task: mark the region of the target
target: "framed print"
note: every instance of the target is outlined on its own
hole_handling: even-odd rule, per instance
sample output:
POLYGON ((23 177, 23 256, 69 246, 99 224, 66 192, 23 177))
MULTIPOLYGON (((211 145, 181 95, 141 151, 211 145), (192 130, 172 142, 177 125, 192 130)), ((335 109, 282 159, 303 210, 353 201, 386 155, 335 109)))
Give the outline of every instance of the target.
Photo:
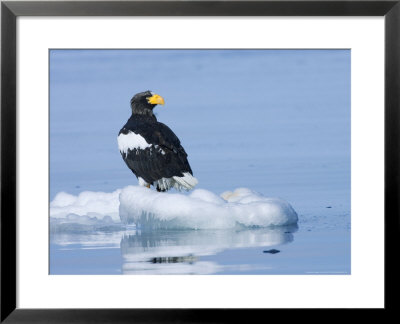
POLYGON ((262 315, 270 309, 393 309, 393 301, 389 296, 398 282, 391 264, 398 228, 398 144, 400 4, 396 1, 128 1, 120 2, 98 1, 3 1, 1 8, 2 40, 1 153, 2 158, 1 239, 1 320, 7 322, 55 322, 230 321, 237 313, 262 315))

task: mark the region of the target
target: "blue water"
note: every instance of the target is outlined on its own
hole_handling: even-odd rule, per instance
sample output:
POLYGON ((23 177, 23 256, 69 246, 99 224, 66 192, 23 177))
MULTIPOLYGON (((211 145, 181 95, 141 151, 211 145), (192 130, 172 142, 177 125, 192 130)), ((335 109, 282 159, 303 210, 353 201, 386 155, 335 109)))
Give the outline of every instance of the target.
POLYGON ((129 99, 137 92, 151 90, 165 97, 166 105, 155 109, 158 120, 170 126, 179 137, 189 156, 189 160, 200 187, 217 193, 241 187, 246 187, 272 197, 280 197, 290 202, 299 215, 298 228, 269 230, 247 229, 245 233, 233 231, 182 231, 143 233, 128 229, 110 232, 50 234, 50 274, 109 274, 134 273, 268 274, 350 273, 350 50, 51 50, 50 55, 50 200, 61 190, 76 195, 85 190, 110 192, 136 183, 136 179, 123 162, 117 147, 116 136, 130 114, 129 99), (176 258, 181 250, 187 251, 186 257, 176 258), (263 252, 272 249, 280 250, 274 254, 263 252))

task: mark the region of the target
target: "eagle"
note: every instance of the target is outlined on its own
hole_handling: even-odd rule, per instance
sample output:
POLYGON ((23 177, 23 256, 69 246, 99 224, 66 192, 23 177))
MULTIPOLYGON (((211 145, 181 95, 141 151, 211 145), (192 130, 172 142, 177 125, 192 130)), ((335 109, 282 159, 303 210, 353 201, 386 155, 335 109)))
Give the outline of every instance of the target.
POLYGON ((188 161, 187 154, 181 144, 179 139, 169 127, 162 123, 158 122, 152 110, 159 104, 164 105, 164 100, 161 96, 150 91, 146 91, 134 95, 130 102, 132 112, 131 116, 118 134, 118 147, 122 157, 128 167, 136 176, 140 186, 145 186, 149 189, 152 184, 159 192, 167 191, 172 188, 179 190, 190 190, 199 182, 194 176, 188 161))

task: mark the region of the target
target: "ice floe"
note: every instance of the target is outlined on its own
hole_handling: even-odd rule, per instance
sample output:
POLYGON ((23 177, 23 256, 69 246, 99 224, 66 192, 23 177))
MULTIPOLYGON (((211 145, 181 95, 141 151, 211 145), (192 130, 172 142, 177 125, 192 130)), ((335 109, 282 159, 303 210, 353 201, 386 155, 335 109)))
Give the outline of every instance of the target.
POLYGON ((79 217, 78 216, 96 217, 98 219, 102 219, 107 216, 115 221, 119 221, 119 216, 118 212, 119 204, 119 196, 121 191, 120 189, 110 193, 85 191, 76 196, 63 192, 57 194, 50 204, 50 217, 55 218, 66 218, 69 216, 74 215, 73 220, 77 221, 79 217))
POLYGON ((250 227, 282 226, 296 223, 298 219, 297 214, 290 204, 281 199, 266 197, 249 189, 239 188, 232 192, 226 192, 218 196, 211 192, 203 189, 194 190, 191 194, 185 195, 178 193, 160 193, 137 186, 130 186, 121 190, 119 212, 122 222, 126 224, 134 224, 141 228, 186 229, 225 229, 239 226, 250 227))
POLYGON ((241 188, 223 193, 219 196, 209 191, 202 189, 193 190, 190 194, 157 192, 140 186, 129 186, 110 193, 85 191, 76 196, 64 192, 58 193, 50 205, 50 225, 52 231, 72 231, 109 230, 118 229, 124 225, 132 225, 140 229, 227 229, 241 227, 264 227, 289 225, 297 223, 298 218, 297 214, 290 204, 282 199, 266 197, 249 189, 241 188))
POLYGON ((111 193, 85 191, 76 196, 63 192, 58 193, 50 204, 50 230, 52 233, 59 232, 75 232, 77 233, 99 231, 113 231, 123 229, 120 219, 118 210, 119 206, 119 197, 121 190, 117 190, 111 193))

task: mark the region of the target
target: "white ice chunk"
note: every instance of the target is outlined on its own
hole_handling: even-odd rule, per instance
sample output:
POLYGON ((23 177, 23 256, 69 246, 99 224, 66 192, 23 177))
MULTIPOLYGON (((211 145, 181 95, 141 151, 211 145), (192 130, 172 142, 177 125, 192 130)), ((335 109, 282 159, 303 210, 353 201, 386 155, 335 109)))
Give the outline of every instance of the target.
POLYGON ((119 195, 122 190, 119 189, 111 193, 85 191, 76 196, 63 192, 58 193, 50 204, 50 218, 63 218, 68 219, 67 216, 69 216, 71 220, 74 220, 70 217, 80 217, 85 216, 99 219, 103 219, 108 216, 114 221, 120 221, 118 210, 119 208, 119 195))
POLYGON ((289 203, 281 199, 275 198, 269 198, 245 188, 239 188, 232 192, 226 192, 219 196, 209 191, 202 189, 195 190, 189 195, 178 193, 157 192, 148 188, 137 186, 130 186, 123 189, 119 189, 111 193, 97 192, 83 192, 76 196, 68 194, 64 192, 58 193, 50 205, 50 217, 56 227, 61 224, 70 224, 88 226, 95 228, 122 223, 127 224, 134 224, 140 228, 185 229, 225 229, 238 227, 260 227, 279 226, 295 224, 298 218, 296 213, 289 203))
POLYGON ((206 190, 196 190, 190 195, 170 193, 160 193, 139 186, 128 186, 121 191, 119 211, 122 223, 135 224, 140 227, 161 228, 208 229, 220 229, 233 228, 237 226, 254 227, 282 226, 296 223, 298 219, 297 214, 289 203, 281 199, 275 198, 269 198, 245 188, 241 188, 229 193, 224 193, 221 198, 206 190))

